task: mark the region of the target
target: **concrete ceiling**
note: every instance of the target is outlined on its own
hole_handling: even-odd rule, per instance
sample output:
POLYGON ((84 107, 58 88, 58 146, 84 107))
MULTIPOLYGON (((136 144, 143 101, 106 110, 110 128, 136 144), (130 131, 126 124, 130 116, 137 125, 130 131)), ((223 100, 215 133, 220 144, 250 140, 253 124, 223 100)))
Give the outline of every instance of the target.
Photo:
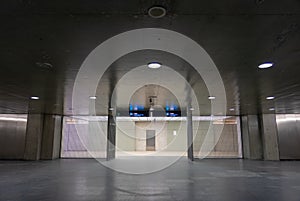
MULTIPOLYGON (((73 85, 77 73, 84 60, 91 51, 103 42, 113 36, 126 31, 141 28, 162 28, 171 30, 181 33, 194 40, 204 48, 217 66, 224 82, 228 101, 228 111, 229 115, 267 113, 271 112, 282 113, 300 113, 300 48, 300 0, 290 0, 283 2, 279 0, 268 1, 264 0, 226 1, 172 0, 129 0, 91 1, 77 0, 67 1, 11 0, 1 4, 0 11, 1 15, 0 50, 0 113, 14 113, 43 112, 51 114, 79 114, 88 114, 79 108, 72 108, 71 102, 73 85), (167 10, 167 15, 161 19, 153 19, 147 15, 147 9, 153 5, 163 5, 167 10), (257 65, 266 61, 271 61, 275 64, 274 68, 262 70, 258 69, 257 65), (36 101, 28 99, 33 95, 39 96, 40 100, 36 101), (265 100, 270 95, 275 96, 275 100, 265 100), (275 111, 268 110, 274 107, 275 111)), ((198 98, 203 100, 199 105, 200 109, 209 107, 206 88, 194 69, 185 61, 166 52, 145 50, 134 52, 119 59, 112 64, 99 83, 97 93, 101 98, 97 102, 100 109, 98 115, 106 115, 109 99, 109 95, 116 84, 129 70, 145 64, 154 58, 172 68, 186 78, 192 86, 198 98)), ((175 79, 172 84, 177 84, 175 79)))

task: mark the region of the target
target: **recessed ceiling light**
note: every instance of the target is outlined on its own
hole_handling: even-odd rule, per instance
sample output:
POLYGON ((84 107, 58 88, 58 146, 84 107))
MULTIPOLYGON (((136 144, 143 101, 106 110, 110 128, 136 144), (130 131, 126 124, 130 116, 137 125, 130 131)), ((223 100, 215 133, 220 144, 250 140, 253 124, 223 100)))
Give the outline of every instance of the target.
POLYGON ((37 96, 31 96, 30 99, 35 100, 39 100, 39 97, 37 96))
POLYGON ((270 111, 274 111, 276 109, 274 108, 269 108, 270 111))
POLYGON ((97 98, 96 96, 90 96, 89 99, 94 100, 98 99, 97 98))
POLYGON ((36 64, 37 66, 45 69, 49 69, 53 68, 53 65, 49 63, 44 62, 46 63, 38 62, 36 62, 36 64))
POLYGON ((232 111, 236 110, 233 108, 228 109, 231 111, 232 111))
POLYGON ((152 7, 148 10, 148 12, 149 16, 153 18, 161 18, 165 16, 166 14, 166 9, 164 7, 160 6, 154 6, 152 7))
POLYGON ((273 63, 269 62, 265 62, 267 63, 263 63, 258 66, 258 68, 262 69, 269 68, 273 66, 273 63))
POLYGON ((149 62, 147 66, 150 68, 155 69, 162 67, 161 66, 161 64, 157 62, 150 62, 150 64, 149 62))
POLYGON ((276 97, 272 96, 269 96, 265 98, 268 100, 272 100, 276 97))
POLYGON ((211 96, 209 96, 208 98, 209 100, 213 100, 217 97, 211 96))

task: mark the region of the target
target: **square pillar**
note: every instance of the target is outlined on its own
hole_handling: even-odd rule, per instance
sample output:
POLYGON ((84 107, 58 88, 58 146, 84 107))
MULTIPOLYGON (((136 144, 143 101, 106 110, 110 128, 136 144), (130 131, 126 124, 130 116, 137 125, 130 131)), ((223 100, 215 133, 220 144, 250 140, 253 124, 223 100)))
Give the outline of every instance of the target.
POLYGON ((256 160, 263 159, 262 137, 261 135, 258 117, 257 115, 246 115, 241 117, 242 123, 241 123, 243 151, 243 155, 245 159, 251 159, 256 160))
POLYGON ((279 155, 278 136, 277 127, 276 118, 275 114, 262 114, 261 123, 262 127, 263 139, 263 151, 264 159, 267 160, 280 160, 279 155))
POLYGON ((41 149, 42 135, 43 131, 43 127, 44 115, 42 114, 28 114, 27 123, 26 135, 25 140, 24 159, 25 160, 38 160, 40 159, 41 149))

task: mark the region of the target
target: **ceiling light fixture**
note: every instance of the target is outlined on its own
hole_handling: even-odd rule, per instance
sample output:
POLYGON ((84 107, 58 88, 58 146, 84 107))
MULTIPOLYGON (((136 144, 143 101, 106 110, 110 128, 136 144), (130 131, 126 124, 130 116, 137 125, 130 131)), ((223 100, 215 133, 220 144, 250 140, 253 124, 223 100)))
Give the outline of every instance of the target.
POLYGON ((110 106, 109 111, 113 111, 115 109, 111 107, 110 106))
POLYGON ((265 98, 268 100, 272 100, 276 97, 272 96, 269 96, 265 98))
POLYGON ((233 108, 228 109, 231 111, 232 111, 236 110, 233 108))
POLYGON ((209 100, 213 100, 217 97, 211 96, 209 96, 208 98, 209 100))
POLYGON ((258 68, 263 69, 269 68, 273 66, 273 63, 269 62, 265 62, 267 63, 263 63, 258 66, 258 68))
POLYGON ((269 108, 270 111, 274 111, 276 109, 274 108, 269 108))
POLYGON ((148 11, 148 15, 153 18, 161 18, 165 16, 166 14, 166 9, 164 7, 160 6, 155 6, 151 7, 148 11))
POLYGON ((154 69, 160 68, 161 66, 162 65, 158 62, 151 62, 147 64, 148 67, 154 69))
POLYGON ((35 100, 39 100, 39 97, 37 96, 31 96, 30 99, 35 100))
POLYGON ((98 99, 97 98, 96 96, 90 96, 89 99, 94 100, 98 99))

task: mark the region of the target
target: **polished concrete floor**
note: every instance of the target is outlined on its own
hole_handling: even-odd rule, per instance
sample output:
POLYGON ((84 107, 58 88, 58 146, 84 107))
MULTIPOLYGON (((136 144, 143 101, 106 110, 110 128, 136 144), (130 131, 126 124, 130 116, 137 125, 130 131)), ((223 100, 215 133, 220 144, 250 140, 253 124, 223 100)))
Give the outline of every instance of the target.
POLYGON ((206 159, 193 162, 189 162, 185 159, 181 159, 168 168, 155 173, 143 175, 133 175, 116 172, 109 169, 103 166, 93 159, 59 159, 61 160, 32 162, 16 161, 0 161, 0 200, 21 200, 32 201, 36 200, 67 201, 87 200, 91 201, 104 200, 110 201, 117 200, 157 200, 161 201, 170 200, 182 200, 191 201, 195 200, 212 201, 246 201, 269 200, 276 201, 280 200, 289 201, 300 201, 300 161, 285 161, 277 162, 255 161, 232 159, 206 159))

